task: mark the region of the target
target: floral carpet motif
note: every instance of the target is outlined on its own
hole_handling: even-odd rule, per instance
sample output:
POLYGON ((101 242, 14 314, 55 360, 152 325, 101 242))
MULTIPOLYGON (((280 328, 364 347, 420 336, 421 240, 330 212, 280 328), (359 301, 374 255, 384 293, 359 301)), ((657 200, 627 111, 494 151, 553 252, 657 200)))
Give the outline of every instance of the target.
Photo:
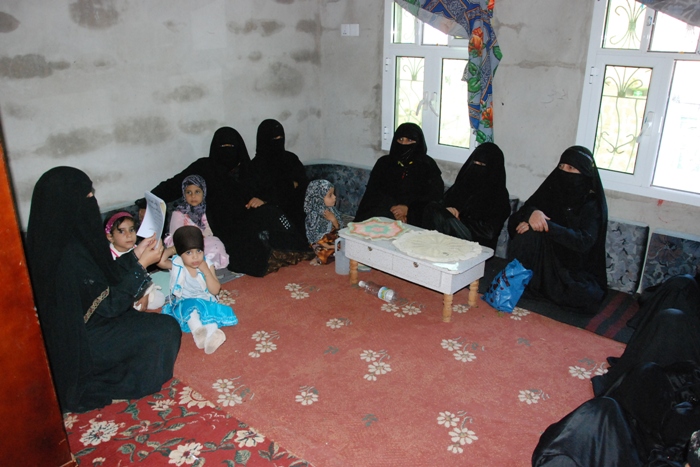
MULTIPOLYGON (((160 392, 136 401, 115 401, 111 406, 81 414, 69 413, 64 414, 64 423, 75 459, 80 466, 157 465, 193 466, 216 465, 257 467, 268 466, 304 467, 310 464, 286 451, 277 444, 207 400, 200 393, 174 378, 160 392)), ((215 386, 221 394, 217 403, 224 407, 242 403, 245 390, 235 382, 224 379, 216 382, 215 386)))
MULTIPOLYGON (((440 294, 377 271, 361 273, 361 277, 391 288, 404 299, 399 303, 386 303, 350 284, 347 276, 337 275, 332 267, 313 267, 302 262, 262 278, 242 277, 236 281, 235 309, 240 324, 226 329, 228 339, 214 354, 204 355, 186 335, 174 372, 223 411, 255 427, 271 439, 318 467, 348 466, 379 467, 398 465, 434 466, 491 465, 526 466, 542 431, 592 396, 590 377, 607 371, 606 357, 621 355, 625 345, 518 307, 511 313, 500 313, 481 301, 469 308, 467 288, 453 295, 453 322, 442 323, 443 298, 440 294)), ((229 441, 235 445, 238 433, 229 441)))

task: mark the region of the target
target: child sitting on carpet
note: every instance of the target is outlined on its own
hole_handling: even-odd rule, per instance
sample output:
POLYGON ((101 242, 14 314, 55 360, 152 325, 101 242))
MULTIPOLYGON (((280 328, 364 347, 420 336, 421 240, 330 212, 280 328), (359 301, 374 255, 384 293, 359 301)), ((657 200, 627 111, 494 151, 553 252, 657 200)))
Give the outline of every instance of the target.
POLYGON ((328 180, 314 180, 309 183, 305 196, 304 209, 306 216, 305 224, 307 238, 316 255, 310 264, 315 265, 326 264, 334 260, 335 246, 335 241, 338 237, 338 231, 343 225, 340 213, 335 206, 336 198, 333 185, 328 180))
MULTIPOLYGON (((204 238, 204 253, 207 260, 217 269, 222 269, 227 267, 229 263, 229 256, 222 241, 214 235, 208 223, 206 213, 206 197, 207 189, 205 179, 198 175, 189 175, 181 183, 183 202, 177 205, 172 213, 169 229, 171 235, 180 227, 188 225, 195 225, 202 231, 204 238)), ((165 255, 170 256, 174 255, 172 236, 165 237, 164 245, 169 248, 165 255)))
MULTIPOLYGON (((108 219, 105 225, 105 233, 107 238, 110 243, 110 250, 114 259, 115 259, 134 249, 137 240, 135 220, 130 213, 123 211, 116 213, 108 219)), ((160 291, 160 287, 151 283, 144 293, 142 297, 134 303, 134 308, 139 311, 145 308, 150 310, 154 310, 162 307, 165 301, 165 295, 160 291)))
POLYGON ((170 283, 171 301, 163 307, 162 313, 175 317, 183 332, 191 332, 197 347, 204 350, 206 354, 212 354, 226 339, 226 334, 218 327, 236 325, 238 321, 231 307, 218 303, 214 294, 218 294, 220 287, 214 268, 204 256, 204 238, 200 229, 195 226, 183 226, 176 230, 173 236, 174 247, 177 253, 172 259, 172 267, 170 271, 170 283))

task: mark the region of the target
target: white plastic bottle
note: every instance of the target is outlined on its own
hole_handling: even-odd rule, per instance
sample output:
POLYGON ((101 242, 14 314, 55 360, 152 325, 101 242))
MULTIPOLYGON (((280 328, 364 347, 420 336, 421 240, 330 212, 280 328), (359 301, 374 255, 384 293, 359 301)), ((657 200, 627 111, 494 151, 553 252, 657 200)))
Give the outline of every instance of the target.
POLYGON ((362 288, 368 293, 373 295, 387 302, 395 301, 395 294, 393 290, 383 286, 381 286, 371 281, 359 281, 358 285, 362 288))

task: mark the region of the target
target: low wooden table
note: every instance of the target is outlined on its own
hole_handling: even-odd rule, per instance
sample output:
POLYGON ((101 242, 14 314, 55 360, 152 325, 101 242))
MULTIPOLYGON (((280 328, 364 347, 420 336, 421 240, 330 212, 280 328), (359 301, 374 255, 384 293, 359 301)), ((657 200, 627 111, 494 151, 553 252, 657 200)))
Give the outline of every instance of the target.
MULTIPOLYGON (((339 231, 339 236, 344 239, 344 248, 345 254, 350 260, 350 281, 353 285, 358 283, 357 268, 359 263, 363 264, 444 294, 443 305, 443 322, 451 322, 453 294, 469 285, 470 289, 468 302, 471 307, 476 304, 478 295, 479 279, 483 277, 486 260, 494 255, 494 250, 482 246, 482 253, 474 258, 458 262, 456 270, 439 267, 435 263, 409 256, 395 248, 392 240, 372 240, 348 234, 347 228, 339 231)), ((417 227, 407 225, 408 229, 423 230, 417 227)), ((390 219, 380 218, 385 221, 391 221, 390 219)))

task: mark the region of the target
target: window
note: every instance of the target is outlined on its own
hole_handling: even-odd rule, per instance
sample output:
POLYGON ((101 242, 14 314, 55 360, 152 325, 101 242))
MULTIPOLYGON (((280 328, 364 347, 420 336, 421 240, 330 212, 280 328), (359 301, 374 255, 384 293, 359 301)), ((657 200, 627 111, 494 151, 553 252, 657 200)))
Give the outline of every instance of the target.
POLYGON ((700 86, 697 79, 700 74, 700 57, 698 53, 700 29, 648 8, 634 0, 596 1, 577 137, 579 143, 592 149, 605 187, 613 190, 700 206, 700 86))
POLYGON ((390 0, 385 0, 385 30, 382 101, 382 149, 389 150, 394 131, 401 123, 412 122, 422 126, 429 152, 432 158, 462 163, 467 159, 475 145, 475 135, 470 126, 469 119, 467 83, 461 79, 468 61, 468 40, 451 37, 422 22, 390 0))

